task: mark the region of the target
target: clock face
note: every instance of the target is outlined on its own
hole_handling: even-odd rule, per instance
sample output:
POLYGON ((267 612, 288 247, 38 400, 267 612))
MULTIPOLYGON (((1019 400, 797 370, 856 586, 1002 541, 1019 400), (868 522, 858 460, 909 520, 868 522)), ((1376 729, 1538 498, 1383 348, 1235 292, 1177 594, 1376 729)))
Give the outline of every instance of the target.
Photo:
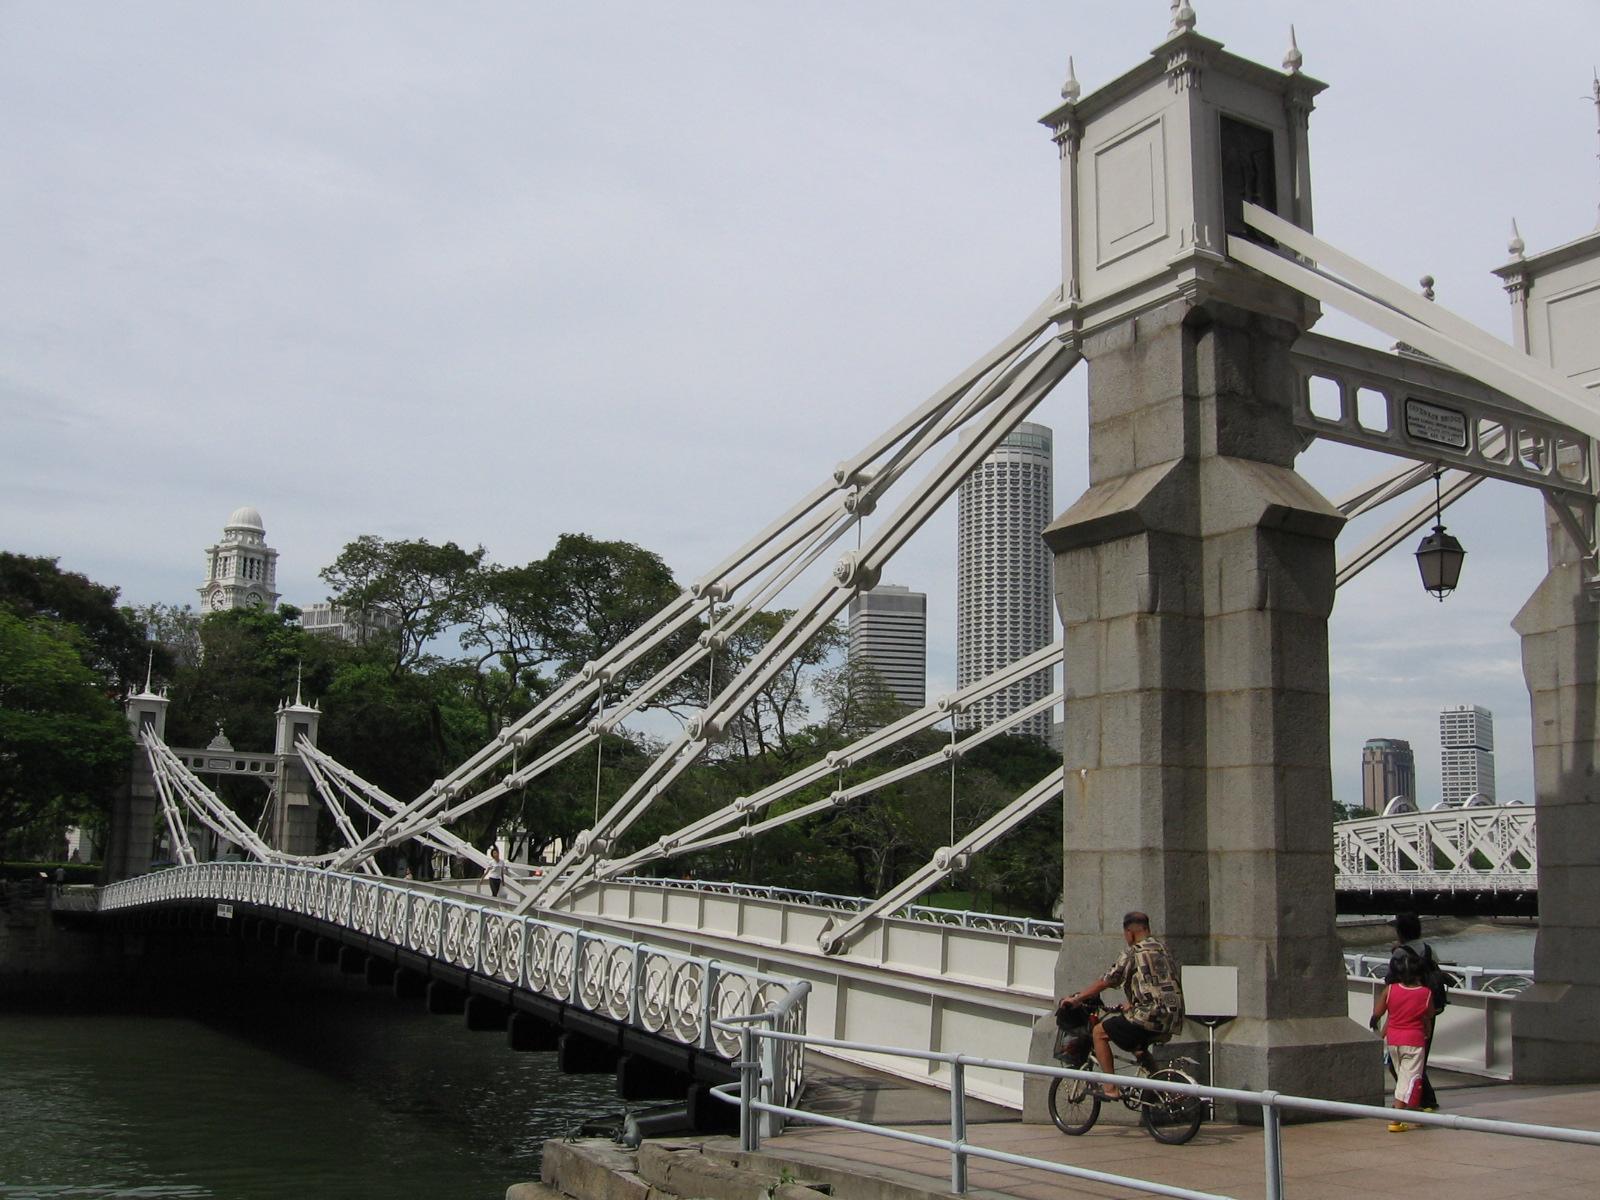
POLYGON ((213 589, 211 595, 211 601, 214 607, 220 607, 223 602, 225 593, 223 588, 219 586, 213 589))
POLYGON ((249 592, 246 598, 248 605, 253 608, 260 608, 264 603, 264 597, 260 594, 256 592, 249 592))

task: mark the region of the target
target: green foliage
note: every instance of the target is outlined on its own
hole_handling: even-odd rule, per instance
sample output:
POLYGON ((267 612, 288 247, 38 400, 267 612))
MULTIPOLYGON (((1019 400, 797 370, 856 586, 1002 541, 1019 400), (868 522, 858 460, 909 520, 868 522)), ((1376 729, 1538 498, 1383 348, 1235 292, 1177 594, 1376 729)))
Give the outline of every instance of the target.
MULTIPOLYGON (((42 617, 75 631, 72 636, 82 661, 101 681, 108 694, 118 695, 144 680, 147 666, 144 632, 116 604, 118 589, 92 582, 81 574, 61 571, 57 559, 0 552, 0 605, 21 617, 42 617)), ((169 665, 164 656, 158 658, 158 669, 169 665)))
POLYGON ((332 602, 349 610, 360 611, 379 607, 398 619, 398 629, 389 640, 392 648, 391 671, 395 674, 418 665, 427 645, 466 618, 468 605, 485 552, 482 546, 468 552, 451 541, 436 547, 425 539, 390 541, 365 534, 345 547, 334 563, 321 572, 321 578, 333 589, 332 602))
MULTIPOLYGON (((346 609, 385 609, 399 621, 398 633, 355 645, 303 632, 292 609, 230 611, 199 619, 187 608, 156 605, 118 612, 115 591, 60 572, 51 560, 0 560, 0 596, 23 597, 31 620, 13 619, 6 636, 57 641, 51 651, 28 644, 15 652, 65 671, 80 647, 78 685, 89 660, 143 678, 140 626, 163 645, 157 680, 170 683, 169 743, 203 747, 221 727, 238 748, 259 750, 273 745, 276 707, 297 692, 322 708, 319 743, 332 756, 400 801, 410 801, 482 747, 565 677, 606 652, 680 595, 681 589, 660 557, 631 543, 567 534, 543 557, 511 568, 486 561, 485 550, 364 536, 347 545, 323 576, 346 609), (71 612, 88 619, 96 637, 41 619, 71 612), (454 637, 460 656, 441 650, 454 637)), ((658 871, 878 896, 1060 765, 1058 756, 1036 740, 1008 735, 842 806, 830 807, 759 836, 653 864, 658 871)), ((630 853, 786 776, 905 713, 875 673, 847 660, 843 626, 829 622, 759 689, 703 759, 678 776, 621 838, 613 854, 630 853)), ((558 840, 567 844, 640 779, 660 747, 623 728, 561 760, 526 786, 492 798, 456 823, 456 832, 481 846, 501 835, 534 855, 558 840)), ((943 886, 969 904, 1036 916, 1049 916, 1061 892, 1061 806, 1051 805, 943 886)), ((653 698, 651 706, 686 715, 771 650, 793 613, 756 613, 704 660, 653 698)), ((625 690, 632 690, 695 644, 697 621, 609 686, 600 700, 517 749, 501 773, 555 750, 625 690)), ((813 783, 749 818, 762 821, 945 749, 949 735, 932 730, 813 783)), ((265 797, 257 779, 207 780, 252 823, 265 797)), ((103 682, 98 697, 117 737, 110 776, 126 768, 127 735, 103 682)), ((85 803, 58 799, 30 811, 58 821, 85 803)), ((88 797, 93 788, 59 785, 52 795, 88 797)), ((352 811, 358 829, 370 828, 371 818, 352 811)))
POLYGON ((52 841, 68 824, 83 824, 104 816, 115 788, 126 770, 132 746, 127 727, 116 703, 106 694, 106 680, 84 661, 100 654, 76 628, 39 617, 26 619, 0 606, 0 780, 0 836, 9 841, 27 833, 52 841))

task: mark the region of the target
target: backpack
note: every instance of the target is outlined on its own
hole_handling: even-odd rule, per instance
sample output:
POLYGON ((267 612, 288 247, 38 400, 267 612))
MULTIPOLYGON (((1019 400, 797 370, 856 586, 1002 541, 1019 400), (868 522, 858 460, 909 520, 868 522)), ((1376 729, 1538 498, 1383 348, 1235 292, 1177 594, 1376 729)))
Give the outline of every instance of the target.
POLYGON ((1396 974, 1395 961, 1402 953, 1420 961, 1421 967, 1418 983, 1428 988, 1432 996, 1433 1008, 1437 1012, 1450 1003, 1447 987, 1447 977, 1434 956, 1431 946, 1425 945, 1425 953, 1419 955, 1410 945, 1400 944, 1392 951, 1390 975, 1396 974))

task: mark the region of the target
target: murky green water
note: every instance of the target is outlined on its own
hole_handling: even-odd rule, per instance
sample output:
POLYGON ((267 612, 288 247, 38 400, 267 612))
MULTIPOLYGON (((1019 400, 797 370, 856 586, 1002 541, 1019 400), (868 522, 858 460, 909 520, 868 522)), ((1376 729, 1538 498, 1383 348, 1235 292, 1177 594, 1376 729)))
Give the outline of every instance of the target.
POLYGON ((402 1002, 355 979, 301 966, 309 983, 240 995, 212 995, 184 1016, 0 1015, 0 1197, 272 1198, 277 1197, 451 1197, 492 1200, 513 1182, 536 1178, 541 1144, 590 1118, 621 1114, 611 1076, 565 1076, 556 1071, 553 1053, 512 1053, 501 1034, 466 1032, 460 1017, 427 1016, 418 1001, 402 1002))

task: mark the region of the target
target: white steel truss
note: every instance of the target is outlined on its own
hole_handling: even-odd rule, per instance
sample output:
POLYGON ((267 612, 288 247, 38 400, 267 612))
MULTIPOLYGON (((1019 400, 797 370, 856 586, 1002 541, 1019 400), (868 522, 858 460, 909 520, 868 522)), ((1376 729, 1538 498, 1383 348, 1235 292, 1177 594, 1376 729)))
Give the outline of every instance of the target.
POLYGON ((1537 882, 1536 810, 1529 806, 1508 806, 1431 810, 1424 812, 1369 817, 1338 823, 1335 827, 1336 885, 1342 889, 1431 886, 1464 883, 1486 889, 1532 890, 1537 882))
MULTIPOLYGON (((1585 589, 1591 599, 1600 599, 1600 547, 1597 543, 1596 492, 1600 407, 1593 396, 1557 372, 1263 208, 1246 203, 1244 221, 1299 258, 1232 236, 1228 240, 1229 256, 1283 284, 1352 315, 1422 354, 1393 355, 1305 334, 1294 348, 1301 381, 1296 420, 1312 434, 1412 457, 1479 476, 1492 476, 1539 488, 1584 556, 1585 589), (1307 383, 1319 377, 1337 384, 1337 412, 1323 416, 1313 410, 1307 383), (1358 399, 1364 391, 1382 400, 1383 422, 1364 416, 1358 399)), ((1340 576, 1347 579, 1406 535, 1391 529, 1363 550, 1340 576)), ((1426 521, 1420 507, 1402 521, 1412 533, 1426 521)), ((1452 481, 1453 499, 1470 489, 1452 481)))

